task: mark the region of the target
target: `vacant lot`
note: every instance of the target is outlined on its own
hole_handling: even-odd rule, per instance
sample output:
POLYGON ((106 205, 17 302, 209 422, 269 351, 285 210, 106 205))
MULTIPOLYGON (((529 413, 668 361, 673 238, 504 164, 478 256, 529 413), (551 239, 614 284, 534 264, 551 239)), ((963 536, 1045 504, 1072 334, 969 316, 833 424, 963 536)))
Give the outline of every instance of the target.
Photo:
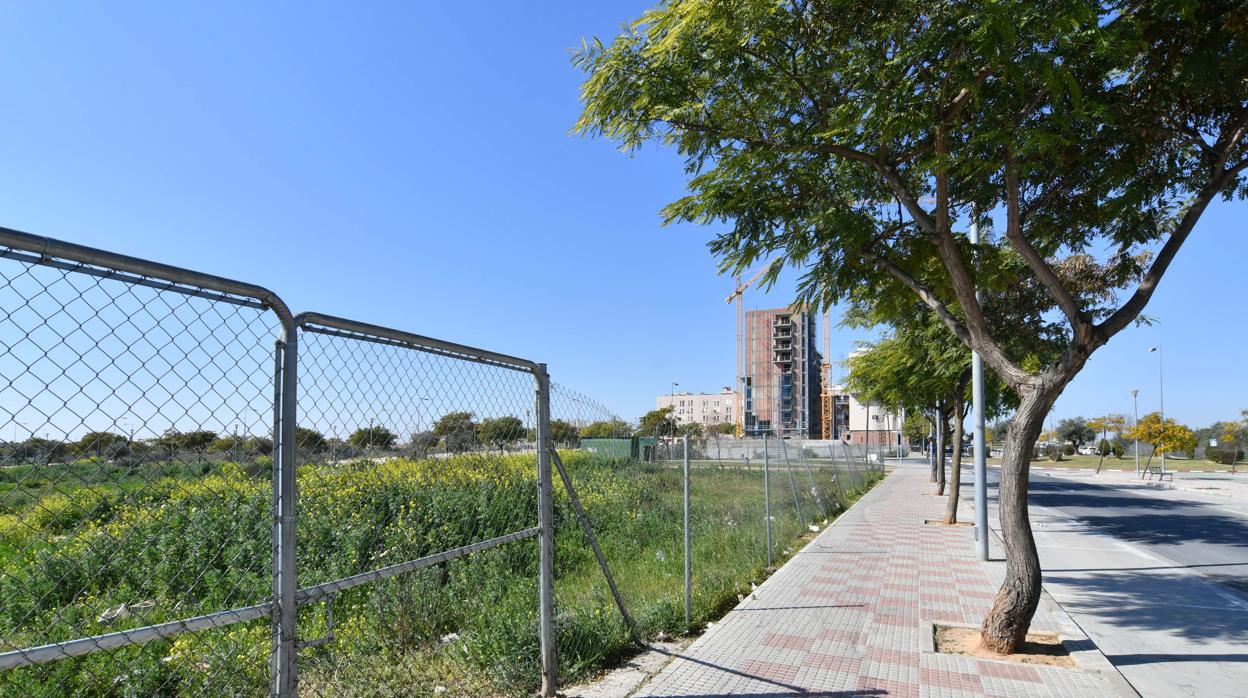
MULTIPOLYGON (((0 522, 0 647, 10 649, 60 641, 257 603, 271 594, 271 486, 264 462, 120 472, 103 463, 46 466, 8 474, 0 522)), ((533 690, 537 682, 536 542, 530 539, 341 593, 334 600, 333 639, 301 651, 301 687, 312 696, 357 692, 454 695, 520 694, 533 690)), ((299 471, 298 586, 327 581, 534 526, 537 488, 532 455, 477 455, 439 459, 302 465, 299 471)), ((648 637, 683 633, 682 481, 679 469, 657 465, 596 460, 578 451, 564 456, 640 629, 648 637)), ((0 695, 100 695, 261 694, 266 690, 270 624, 262 620, 0 674, 0 695)), ((767 574, 762 473, 732 468, 696 468, 692 490, 695 628, 721 613, 767 574)), ((557 489, 557 631, 564 679, 583 677, 609 664, 628 649, 629 639, 561 487, 557 489)), ((789 555, 813 522, 820 523, 872 483, 874 476, 860 474, 837 481, 832 469, 801 470, 776 467, 770 475, 776 563, 789 555)), ((329 624, 324 603, 300 611, 300 638, 328 638, 329 624)))

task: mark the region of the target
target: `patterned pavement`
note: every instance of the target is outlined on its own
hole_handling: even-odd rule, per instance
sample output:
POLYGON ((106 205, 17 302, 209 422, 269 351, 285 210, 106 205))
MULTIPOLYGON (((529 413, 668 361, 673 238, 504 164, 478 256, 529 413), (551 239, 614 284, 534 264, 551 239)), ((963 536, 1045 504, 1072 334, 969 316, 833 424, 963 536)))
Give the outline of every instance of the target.
MULTIPOLYGON (((755 591, 634 695, 689 698, 719 696, 883 696, 948 698, 979 697, 1136 695, 1097 651, 1077 652, 1080 669, 1025 665, 922 651, 921 620, 977 625, 993 601, 1003 565, 976 561, 969 527, 928 526, 923 520, 941 517, 945 498, 930 496, 926 464, 901 466, 755 591)), ((1088 641, 1047 598, 1033 621, 1033 630, 1060 631, 1065 638, 1088 641)))

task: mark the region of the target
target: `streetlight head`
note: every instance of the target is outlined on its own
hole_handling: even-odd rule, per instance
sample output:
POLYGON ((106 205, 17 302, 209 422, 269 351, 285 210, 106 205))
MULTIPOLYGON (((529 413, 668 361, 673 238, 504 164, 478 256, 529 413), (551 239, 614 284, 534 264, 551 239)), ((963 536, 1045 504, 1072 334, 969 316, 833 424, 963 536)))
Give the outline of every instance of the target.
POLYGON ((1155 346, 1148 349, 1148 352, 1154 352, 1158 350, 1158 347, 1155 346))
POLYGON ((1134 398, 1138 396, 1139 391, 1138 389, 1134 389, 1130 391, 1133 397, 1134 398))

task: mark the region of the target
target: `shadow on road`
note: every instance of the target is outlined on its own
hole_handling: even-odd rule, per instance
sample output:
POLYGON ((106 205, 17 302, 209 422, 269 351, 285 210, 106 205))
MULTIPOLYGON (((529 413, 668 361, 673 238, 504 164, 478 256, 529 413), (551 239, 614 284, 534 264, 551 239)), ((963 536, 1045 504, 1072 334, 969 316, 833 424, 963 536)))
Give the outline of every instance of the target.
POLYGON ((1045 584, 1066 587, 1064 595, 1075 599, 1063 599, 1062 604, 1069 611, 1096 617, 1104 622, 1130 629, 1165 631, 1175 636, 1196 640, 1232 640, 1238 642, 1248 641, 1248 607, 1237 606, 1217 596, 1217 588, 1206 579, 1199 576, 1151 572, 1107 571, 1091 576, 1075 576, 1049 573, 1045 574, 1045 584))

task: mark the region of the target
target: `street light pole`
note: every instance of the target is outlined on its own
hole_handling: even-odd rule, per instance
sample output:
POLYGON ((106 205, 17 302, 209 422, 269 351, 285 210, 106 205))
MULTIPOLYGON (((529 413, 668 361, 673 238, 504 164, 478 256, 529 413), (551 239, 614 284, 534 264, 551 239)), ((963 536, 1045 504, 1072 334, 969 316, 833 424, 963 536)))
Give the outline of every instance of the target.
POLYGON ((1136 431, 1136 436, 1134 440, 1135 472, 1138 478, 1140 473, 1139 454, 1138 421, 1138 389, 1133 389, 1131 392, 1133 399, 1133 426, 1136 431))
MULTIPOLYGON (((1159 380, 1159 403, 1160 419, 1162 427, 1162 434, 1165 434, 1164 391, 1164 375, 1161 345, 1149 348, 1149 353, 1154 352, 1158 353, 1159 380)), ((1166 452, 1163 448, 1160 458, 1161 473, 1165 473, 1166 452)))
MULTIPOLYGON (((985 561, 989 559, 988 525, 986 487, 986 459, 984 395, 984 380, 982 359, 977 352, 972 351, 972 416, 974 473, 975 477, 974 502, 975 508, 975 532, 979 559, 985 561)), ((976 212, 972 210, 970 229, 970 241, 973 246, 979 244, 979 231, 976 212)), ((976 290, 977 303, 982 299, 982 293, 976 290)))

